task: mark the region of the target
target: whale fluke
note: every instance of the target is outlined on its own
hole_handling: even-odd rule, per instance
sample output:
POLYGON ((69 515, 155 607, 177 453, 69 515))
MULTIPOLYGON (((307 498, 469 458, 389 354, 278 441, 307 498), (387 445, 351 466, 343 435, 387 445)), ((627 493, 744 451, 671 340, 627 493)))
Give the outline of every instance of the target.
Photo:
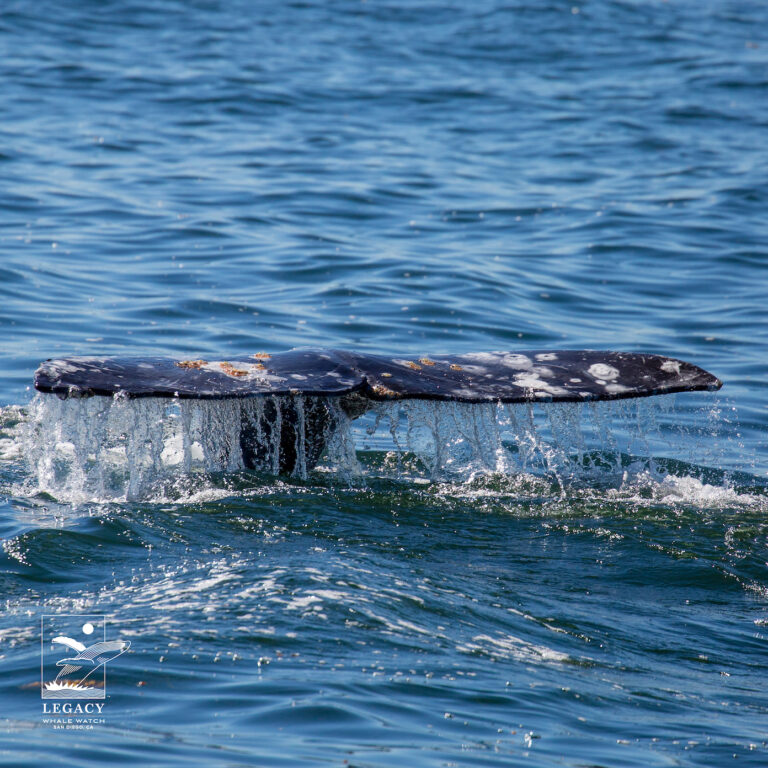
POLYGON ((52 639, 52 642, 57 643, 63 644, 75 651, 79 653, 86 650, 86 646, 80 642, 72 638, 65 636, 57 636, 52 639))
POLYGON ((692 363, 652 354, 581 350, 544 350, 393 357, 330 349, 300 349, 276 354, 260 353, 213 361, 198 359, 79 357, 46 360, 35 373, 35 389, 64 398, 97 396, 182 398, 187 399, 266 398, 257 423, 241 425, 241 446, 246 467, 260 467, 264 446, 280 431, 280 471, 291 471, 296 462, 297 421, 306 435, 308 469, 318 461, 340 408, 350 419, 361 415, 377 401, 417 399, 474 403, 577 402, 625 399, 696 390, 719 390, 722 381, 692 363))
POLYGON ((721 383, 716 377, 691 363, 651 354, 593 351, 539 351, 478 353, 413 357, 389 357, 337 350, 307 349, 269 355, 237 356, 224 361, 185 360, 151 357, 138 358, 78 357, 45 360, 35 373, 35 389, 64 397, 105 396, 202 398, 206 399, 274 395, 318 395, 334 397, 357 393, 373 401, 414 398, 468 402, 584 401, 630 398, 686 391, 720 389, 721 383))
POLYGON ((54 638, 54 642, 71 641, 65 644, 76 649, 73 643, 83 648, 76 656, 57 661, 57 666, 62 667, 55 680, 57 682, 75 671, 84 667, 90 667, 89 671, 79 682, 81 683, 102 665, 122 654, 131 646, 129 641, 106 641, 98 642, 88 647, 68 638, 54 638))

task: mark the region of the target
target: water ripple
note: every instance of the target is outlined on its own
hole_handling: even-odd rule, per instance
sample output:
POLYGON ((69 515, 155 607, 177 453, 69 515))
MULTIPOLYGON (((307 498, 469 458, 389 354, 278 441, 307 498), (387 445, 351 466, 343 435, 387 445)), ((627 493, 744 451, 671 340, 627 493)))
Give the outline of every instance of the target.
POLYGON ((765 765, 766 528, 766 242, 766 8, 764 3, 624 2, 398 0, 267 3, 10 1, 0 16, 3 121, 0 125, 0 324, 5 362, 0 419, 0 578, 5 610, 0 628, 9 716, 1 742, 15 764, 314 765, 345 760, 360 765, 704 765, 765 765), (39 492, 19 453, 17 435, 35 366, 47 357, 82 354, 227 356, 303 345, 415 354, 541 347, 643 350, 689 359, 721 376, 726 386, 718 398, 681 397, 652 440, 613 458, 587 477, 532 468, 466 478, 426 477, 415 452, 395 458, 386 431, 356 435, 365 484, 322 475, 286 481, 239 471, 181 482, 170 496, 69 505, 39 492), (109 719, 92 732, 43 730, 37 706, 40 613, 102 611, 133 646, 109 671, 109 719))

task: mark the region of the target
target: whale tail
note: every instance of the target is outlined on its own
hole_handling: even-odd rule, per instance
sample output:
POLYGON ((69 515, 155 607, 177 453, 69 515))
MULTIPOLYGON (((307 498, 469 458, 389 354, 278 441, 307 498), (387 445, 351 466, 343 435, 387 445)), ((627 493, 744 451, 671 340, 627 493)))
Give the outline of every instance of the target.
POLYGON ((357 418, 378 402, 417 399, 476 403, 583 402, 634 398, 688 391, 717 390, 722 386, 720 380, 705 370, 684 361, 651 354, 582 350, 543 350, 406 357, 389 357, 339 350, 307 349, 274 354, 262 353, 220 361, 197 359, 78 357, 46 361, 35 371, 35 389, 64 398, 99 396, 136 398, 147 397, 198 399, 260 398, 260 407, 242 419, 240 443, 245 466, 292 473, 301 457, 309 470, 319 461, 327 440, 344 418, 357 418), (269 452, 268 447, 279 443, 279 453, 269 452))
MULTIPOLYGON (((55 680, 56 682, 76 671, 85 667, 89 667, 89 671, 79 682, 80 684, 95 671, 106 663, 112 660, 126 651, 130 646, 130 641, 102 641, 87 647, 77 643, 82 649, 76 656, 59 660, 56 665, 62 667, 55 680)), ((65 640, 71 640, 68 638, 58 638, 54 641, 65 640)), ((72 641, 65 644, 72 646, 72 641)))

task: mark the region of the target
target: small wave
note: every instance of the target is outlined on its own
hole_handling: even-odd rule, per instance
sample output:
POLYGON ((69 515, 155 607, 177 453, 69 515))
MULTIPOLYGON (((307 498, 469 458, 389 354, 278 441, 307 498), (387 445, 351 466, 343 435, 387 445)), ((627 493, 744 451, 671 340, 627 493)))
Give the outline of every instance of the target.
POLYGON ((654 478, 646 473, 635 480, 634 487, 625 489, 625 493, 636 488, 643 488, 648 490, 654 500, 663 504, 673 505, 683 503, 710 508, 725 507, 768 507, 768 496, 752 493, 742 493, 728 484, 717 485, 709 484, 696 477, 688 475, 682 476, 668 474, 660 479, 654 478))
POLYGON ((496 659, 512 659, 522 662, 550 662, 561 663, 569 661, 570 657, 566 654, 543 645, 529 642, 510 634, 494 636, 482 634, 474 637, 469 641, 458 645, 457 650, 464 653, 476 653, 489 656, 496 659))

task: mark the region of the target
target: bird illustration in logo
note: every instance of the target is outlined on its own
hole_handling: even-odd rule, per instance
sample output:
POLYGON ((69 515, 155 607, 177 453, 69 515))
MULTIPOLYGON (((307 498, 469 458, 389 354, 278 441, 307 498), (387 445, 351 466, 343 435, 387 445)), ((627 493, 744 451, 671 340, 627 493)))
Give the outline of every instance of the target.
POLYGON ((94 672, 108 662, 125 652, 130 646, 130 642, 117 640, 98 642, 88 646, 72 638, 62 635, 53 638, 52 642, 63 644, 75 651, 76 655, 59 660, 56 665, 62 668, 53 683, 61 683, 63 678, 80 669, 87 668, 87 672, 76 684, 80 686, 94 672))

